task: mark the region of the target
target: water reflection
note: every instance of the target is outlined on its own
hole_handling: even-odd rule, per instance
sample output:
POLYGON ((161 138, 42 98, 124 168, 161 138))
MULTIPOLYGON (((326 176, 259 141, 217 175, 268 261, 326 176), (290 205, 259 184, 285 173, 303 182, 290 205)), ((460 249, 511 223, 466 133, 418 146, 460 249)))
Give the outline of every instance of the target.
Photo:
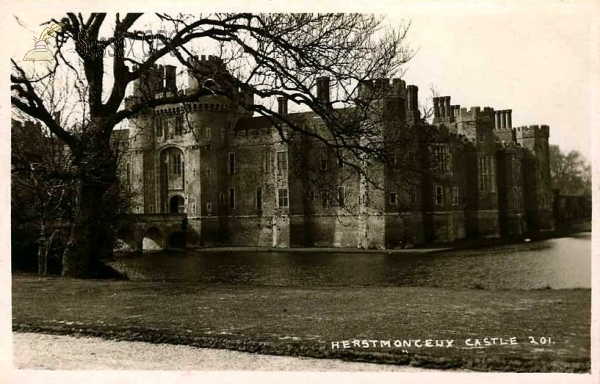
POLYGON ((119 269, 126 271, 132 280, 193 281, 211 284, 230 284, 288 286, 419 286, 453 288, 496 289, 591 288, 591 235, 587 233, 571 237, 485 249, 426 254, 283 252, 210 252, 206 251, 160 252, 119 259, 112 264, 119 269))

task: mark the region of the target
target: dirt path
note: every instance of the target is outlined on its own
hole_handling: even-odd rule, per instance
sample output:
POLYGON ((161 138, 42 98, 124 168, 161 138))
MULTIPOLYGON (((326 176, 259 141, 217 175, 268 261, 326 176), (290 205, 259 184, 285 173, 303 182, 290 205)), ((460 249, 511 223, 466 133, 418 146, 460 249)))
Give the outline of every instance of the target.
POLYGON ((388 372, 392 371, 413 372, 428 370, 407 366, 382 365, 365 363, 355 363, 332 360, 262 355, 225 350, 197 348, 186 346, 105 340, 98 338, 81 338, 31 333, 13 333, 13 364, 16 369, 79 370, 97 370, 101 369, 116 370, 226 370, 281 371, 375 371, 388 372))

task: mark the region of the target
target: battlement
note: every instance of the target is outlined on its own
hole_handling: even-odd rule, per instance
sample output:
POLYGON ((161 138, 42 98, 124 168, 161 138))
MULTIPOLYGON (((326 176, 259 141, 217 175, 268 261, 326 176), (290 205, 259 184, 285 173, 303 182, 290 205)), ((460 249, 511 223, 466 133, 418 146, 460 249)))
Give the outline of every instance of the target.
MULTIPOLYGON (((216 86, 227 92, 229 90, 229 96, 234 99, 243 107, 249 106, 254 103, 254 96, 252 92, 244 91, 234 85, 236 80, 233 77, 227 70, 222 59, 211 55, 207 56, 202 54, 199 58, 196 54, 187 60, 193 68, 188 70, 188 88, 184 91, 188 94, 195 92, 198 89, 200 81, 204 87, 210 88, 216 86)), ((136 104, 140 98, 161 98, 173 96, 180 94, 184 90, 179 90, 176 83, 177 69, 174 65, 154 65, 142 74, 133 84, 133 95, 125 99, 125 105, 130 106, 136 104)), ((214 105, 223 103, 219 101, 210 103, 214 105)), ((218 111, 221 107, 211 108, 218 111)), ((137 66, 133 66, 133 70, 137 70, 137 66)))
POLYGON ((223 65, 223 62, 224 63, 222 59, 216 56, 212 55, 193 55, 195 56, 191 56, 188 60, 188 63, 192 64, 207 65, 223 65))
POLYGON ((474 106, 469 109, 465 108, 460 108, 459 113, 456 115, 463 121, 473 121, 477 119, 480 115, 481 113, 481 107, 477 106, 474 106))
POLYGON ((531 125, 529 126, 517 127, 516 132, 517 138, 545 138, 545 139, 549 138, 549 126, 545 125, 531 125))
POLYGON ((373 99, 389 97, 397 97, 406 100, 406 107, 408 111, 418 112, 418 87, 415 85, 406 85, 406 82, 400 78, 394 78, 392 79, 386 78, 371 80, 362 80, 358 86, 358 99, 373 99))
POLYGON ((358 87, 359 96, 366 98, 371 97, 398 96, 406 98, 406 85, 405 81, 399 78, 390 79, 388 78, 381 78, 381 79, 361 81, 358 87))

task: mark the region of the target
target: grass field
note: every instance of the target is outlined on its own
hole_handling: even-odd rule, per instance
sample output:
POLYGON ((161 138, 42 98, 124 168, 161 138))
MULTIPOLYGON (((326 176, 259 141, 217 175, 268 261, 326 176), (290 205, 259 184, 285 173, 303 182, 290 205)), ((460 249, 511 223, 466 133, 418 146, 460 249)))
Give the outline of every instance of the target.
POLYGON ((455 290, 435 288, 389 287, 316 287, 312 288, 208 285, 196 283, 110 281, 87 281, 58 278, 18 275, 13 277, 13 330, 90 335, 121 340, 135 340, 230 349, 280 355, 295 355, 398 364, 447 369, 459 368, 488 371, 539 372, 590 372, 590 290, 540 290, 526 291, 504 290, 455 290), (372 347, 332 348, 332 341, 355 340, 391 340, 392 347, 372 347), (452 347, 393 347, 394 340, 421 340, 423 346, 426 339, 453 340, 452 347), (487 338, 515 338, 518 344, 475 347, 465 346, 465 339, 481 339, 487 338), (530 336, 539 343, 542 337, 551 338, 552 345, 530 344, 530 336))

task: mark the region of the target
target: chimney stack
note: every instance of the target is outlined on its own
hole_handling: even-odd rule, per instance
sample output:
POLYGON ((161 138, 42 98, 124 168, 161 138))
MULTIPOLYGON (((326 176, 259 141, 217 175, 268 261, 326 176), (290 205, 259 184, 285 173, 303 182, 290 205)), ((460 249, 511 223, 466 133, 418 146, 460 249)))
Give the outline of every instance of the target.
POLYGON ((288 110, 287 99, 283 97, 277 97, 278 105, 278 114, 283 115, 284 115, 288 114, 288 110))
POLYGON ((317 78, 317 99, 322 102, 327 103, 331 102, 330 101, 330 81, 329 77, 323 76, 325 77, 321 77, 317 78))
POLYGON ((446 96, 445 98, 444 96, 444 101, 445 105, 444 109, 445 113, 445 118, 451 118, 451 109, 450 102, 451 98, 450 96, 446 96))
POLYGON ((434 97, 433 99, 434 109, 434 118, 436 118, 436 119, 440 117, 440 100, 438 97, 434 97))
POLYGON ((506 128, 511 129, 512 129, 512 110, 507 110, 505 111, 506 117, 506 128))
POLYGON ((172 65, 166 65, 165 68, 165 86, 167 89, 175 94, 177 92, 176 79, 176 67, 172 65))
POLYGON ((495 117, 494 121, 495 123, 494 125, 495 129, 500 129, 501 127, 501 117, 502 111, 495 111, 495 117))
POLYGON ((503 129, 507 128, 506 123, 506 111, 501 111, 501 128, 503 129))
POLYGON ((417 111, 418 109, 418 87, 414 85, 408 85, 407 88, 408 110, 413 111, 417 111))

